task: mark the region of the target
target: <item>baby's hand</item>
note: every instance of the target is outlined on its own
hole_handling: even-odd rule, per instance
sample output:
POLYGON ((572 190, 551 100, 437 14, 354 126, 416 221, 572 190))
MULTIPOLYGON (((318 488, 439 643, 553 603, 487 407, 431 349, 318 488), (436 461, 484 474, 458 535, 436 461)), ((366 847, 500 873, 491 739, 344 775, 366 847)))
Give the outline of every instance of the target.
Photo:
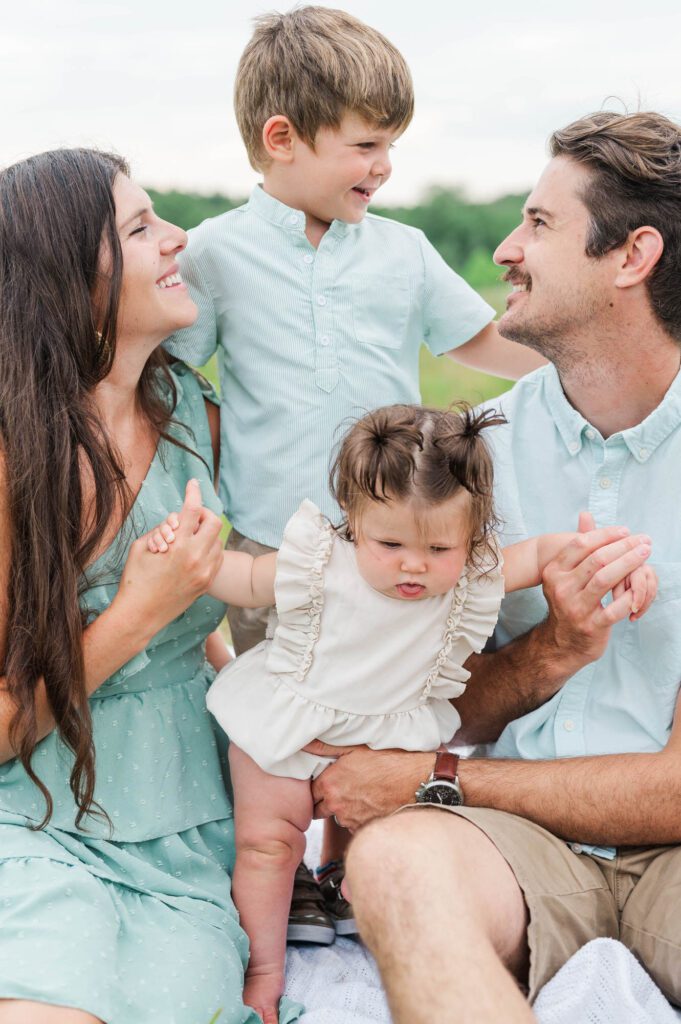
POLYGON ((631 610, 628 619, 633 622, 640 618, 649 608, 657 594, 658 582, 657 576, 653 568, 649 564, 644 564, 627 576, 613 588, 613 599, 616 599, 627 591, 631 593, 631 610))
POLYGON ((169 551, 169 546, 175 539, 175 531, 179 528, 180 522, 179 516, 175 513, 170 513, 164 522, 150 532, 147 536, 147 546, 149 551, 153 553, 163 553, 169 551))

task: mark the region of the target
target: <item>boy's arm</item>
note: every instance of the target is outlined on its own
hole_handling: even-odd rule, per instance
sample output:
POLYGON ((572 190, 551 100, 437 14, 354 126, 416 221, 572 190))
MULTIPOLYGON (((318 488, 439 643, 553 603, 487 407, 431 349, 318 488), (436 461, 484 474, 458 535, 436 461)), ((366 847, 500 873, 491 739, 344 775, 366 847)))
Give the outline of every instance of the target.
POLYGON ((244 552, 224 551, 222 564, 210 586, 208 592, 211 596, 228 604, 246 608, 256 608, 273 606, 275 602, 274 585, 277 552, 254 557, 244 552))
POLYGON ((163 346, 170 355, 195 366, 203 366, 215 353, 219 340, 214 298, 206 278, 202 272, 200 252, 196 259, 190 251, 185 251, 178 256, 182 278, 189 290, 190 294, 198 309, 197 319, 191 326, 176 332, 163 342, 163 346))
POLYGON ((512 380, 516 380, 528 373, 546 364, 547 360, 532 349, 502 337, 494 320, 468 341, 456 348, 445 353, 461 365, 490 374, 512 380))

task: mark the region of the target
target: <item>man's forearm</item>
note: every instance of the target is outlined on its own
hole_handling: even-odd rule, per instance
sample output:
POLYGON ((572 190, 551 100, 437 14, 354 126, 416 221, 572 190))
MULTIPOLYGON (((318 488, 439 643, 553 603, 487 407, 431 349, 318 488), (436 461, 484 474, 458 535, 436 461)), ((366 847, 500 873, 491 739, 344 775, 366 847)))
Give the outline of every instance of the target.
POLYGON ((510 812, 529 819, 562 837, 592 844, 609 846, 681 843, 681 818, 677 812, 681 795, 681 752, 668 748, 656 754, 627 754, 528 762, 479 759, 462 760, 459 765, 459 774, 466 805, 493 808, 510 812))
POLYGON ((452 702, 461 716, 462 724, 456 738, 459 743, 485 743, 495 741, 508 723, 528 713, 549 700, 581 665, 561 652, 554 641, 548 622, 541 624, 496 652, 470 656, 465 666, 472 674, 463 695, 452 702))

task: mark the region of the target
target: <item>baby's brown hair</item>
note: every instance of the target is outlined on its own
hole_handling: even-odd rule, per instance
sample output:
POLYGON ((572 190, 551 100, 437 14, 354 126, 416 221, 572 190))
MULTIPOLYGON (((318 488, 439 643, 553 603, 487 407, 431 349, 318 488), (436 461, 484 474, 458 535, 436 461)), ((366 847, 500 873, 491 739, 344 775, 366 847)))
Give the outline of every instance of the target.
POLYGON ((493 502, 493 467, 491 455, 483 433, 487 428, 504 424, 506 419, 493 409, 477 411, 463 403, 447 411, 413 405, 391 405, 368 413, 351 427, 342 440, 331 469, 330 490, 347 517, 340 529, 348 540, 356 536, 356 523, 365 502, 416 499, 428 505, 438 505, 465 490, 470 496, 470 532, 468 546, 468 559, 479 568, 496 562, 496 547, 492 536, 498 524, 493 502))

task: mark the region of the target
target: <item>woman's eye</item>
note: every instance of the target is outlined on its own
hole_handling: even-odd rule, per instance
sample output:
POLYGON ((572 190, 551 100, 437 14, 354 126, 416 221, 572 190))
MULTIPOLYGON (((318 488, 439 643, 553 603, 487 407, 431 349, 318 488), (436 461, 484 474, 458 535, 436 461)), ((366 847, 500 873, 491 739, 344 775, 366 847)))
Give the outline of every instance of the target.
POLYGON ((141 225, 131 231, 130 236, 139 234, 148 230, 148 225, 141 225))

